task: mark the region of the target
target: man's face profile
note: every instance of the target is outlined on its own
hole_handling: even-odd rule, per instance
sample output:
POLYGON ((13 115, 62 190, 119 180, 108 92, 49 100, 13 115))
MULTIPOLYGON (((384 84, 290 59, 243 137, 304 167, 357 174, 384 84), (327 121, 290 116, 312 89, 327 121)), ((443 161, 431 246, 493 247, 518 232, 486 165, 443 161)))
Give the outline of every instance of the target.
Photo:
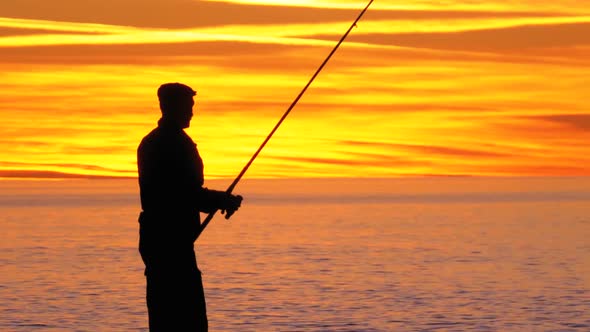
POLYGON ((193 97, 185 97, 187 98, 182 98, 182 99, 179 104, 178 115, 179 113, 179 124, 180 124, 182 128, 187 128, 190 126, 190 122, 193 116, 193 108, 195 103, 193 97))
POLYGON ((186 96, 180 97, 175 101, 174 106, 169 108, 169 111, 167 111, 165 117, 172 121, 177 125, 182 128, 187 128, 190 126, 190 122, 193 116, 193 112, 194 100, 192 96, 186 96))

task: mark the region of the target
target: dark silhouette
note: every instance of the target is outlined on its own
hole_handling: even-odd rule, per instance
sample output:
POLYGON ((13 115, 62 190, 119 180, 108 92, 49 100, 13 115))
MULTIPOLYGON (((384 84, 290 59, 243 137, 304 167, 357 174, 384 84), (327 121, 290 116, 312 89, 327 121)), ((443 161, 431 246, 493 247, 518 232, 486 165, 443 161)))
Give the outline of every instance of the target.
POLYGON ((139 217, 140 229, 139 251, 146 267, 145 274, 147 282, 146 293, 150 331, 208 331, 205 299, 200 271, 197 266, 194 243, 201 227, 199 212, 209 213, 219 209, 226 213, 226 219, 240 207, 242 197, 204 188, 203 163, 195 144, 183 129, 189 127, 193 112, 195 91, 188 86, 178 83, 167 83, 159 87, 158 94, 162 115, 157 127, 144 137, 138 149, 138 169, 142 211, 139 217))

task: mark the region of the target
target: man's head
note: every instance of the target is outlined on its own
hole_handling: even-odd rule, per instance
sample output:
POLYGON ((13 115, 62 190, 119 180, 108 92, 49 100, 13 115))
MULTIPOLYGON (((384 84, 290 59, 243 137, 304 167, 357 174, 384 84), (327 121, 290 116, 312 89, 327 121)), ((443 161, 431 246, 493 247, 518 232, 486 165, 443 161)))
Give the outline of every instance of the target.
POLYGON ((176 124, 183 128, 189 127, 191 119, 193 115, 193 110, 194 102, 193 97, 197 94, 194 90, 188 86, 180 83, 167 83, 160 86, 158 90, 158 97, 163 118, 176 124))

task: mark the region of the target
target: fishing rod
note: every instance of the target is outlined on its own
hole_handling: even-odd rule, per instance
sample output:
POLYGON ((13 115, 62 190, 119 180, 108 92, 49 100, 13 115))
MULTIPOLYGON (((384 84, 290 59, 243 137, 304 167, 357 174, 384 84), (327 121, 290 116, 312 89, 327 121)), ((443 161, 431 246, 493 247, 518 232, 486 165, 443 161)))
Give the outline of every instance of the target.
MULTIPOLYGON (((230 194, 262 150, 277 130, 306 91, 339 47, 367 10, 374 0, 370 0, 366 7, 361 12, 326 58, 311 78, 285 112, 272 130, 251 158, 231 184, 226 191, 226 193, 230 194)), ((197 239, 213 218, 217 211, 210 212, 202 223, 197 235, 197 239)), ((230 217, 227 215, 226 219, 230 217)))

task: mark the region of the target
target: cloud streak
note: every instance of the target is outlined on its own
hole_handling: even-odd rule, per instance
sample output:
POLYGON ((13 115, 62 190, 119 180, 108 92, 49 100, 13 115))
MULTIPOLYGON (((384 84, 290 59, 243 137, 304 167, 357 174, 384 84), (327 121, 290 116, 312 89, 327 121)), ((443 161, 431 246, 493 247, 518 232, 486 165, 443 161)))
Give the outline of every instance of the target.
POLYGON ((345 145, 366 147, 386 149, 393 152, 397 150, 409 151, 415 153, 427 155, 431 156, 431 155, 455 157, 487 157, 498 158, 511 156, 508 154, 495 152, 493 151, 477 150, 465 149, 431 145, 409 144, 403 144, 383 142, 357 141, 341 141, 341 143, 345 145))
POLYGON ((538 119, 543 120, 554 123, 560 124, 568 127, 577 131, 581 131, 586 133, 590 133, 590 114, 562 114, 560 115, 543 115, 535 117, 532 117, 532 119, 538 119))
MULTIPOLYGON (((0 5, 0 12, 6 17, 37 19, 53 21, 98 23, 102 24, 154 28, 180 29, 232 25, 257 25, 278 24, 348 22, 355 18, 363 4, 358 2, 340 9, 333 5, 323 6, 289 6, 282 2, 262 4, 200 1, 169 0, 165 2, 157 0, 86 0, 82 2, 74 0, 54 0, 50 4, 42 0, 3 1, 0 5)), ((450 10, 442 8, 402 9, 379 5, 372 8, 367 14, 367 20, 395 20, 452 19, 467 18, 471 19, 527 17, 548 17, 572 15, 566 8, 561 12, 546 10, 496 10, 487 8, 466 10, 450 10)))
POLYGON ((75 173, 69 173, 53 171, 35 170, 10 170, 2 169, 0 172, 0 178, 28 178, 51 179, 114 179, 131 178, 135 178, 135 176, 121 176, 95 175, 75 173))
POLYGON ((521 52, 528 49, 590 46, 590 22, 581 22, 566 24, 551 24, 520 26, 496 29, 490 29, 460 32, 399 34, 369 34, 353 36, 351 40, 365 43, 436 49, 470 51, 505 52, 521 52))

